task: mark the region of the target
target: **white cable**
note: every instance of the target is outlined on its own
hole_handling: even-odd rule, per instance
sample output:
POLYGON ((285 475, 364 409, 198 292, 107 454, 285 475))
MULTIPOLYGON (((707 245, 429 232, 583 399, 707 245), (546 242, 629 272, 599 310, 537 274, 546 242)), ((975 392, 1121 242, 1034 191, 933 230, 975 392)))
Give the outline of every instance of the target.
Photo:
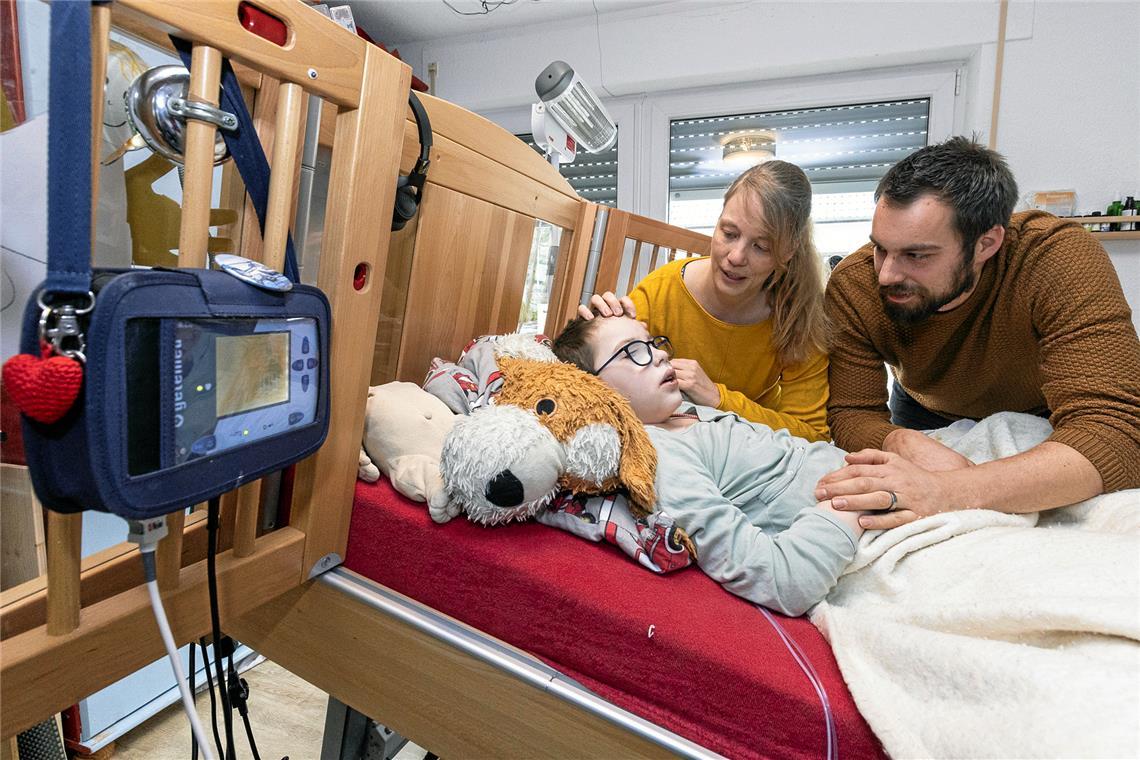
MULTIPOLYGON (((212 740, 208 740, 198 715, 183 672, 180 659, 164 609, 156 580, 148 580, 146 584, 157 624, 167 652, 179 690, 184 710, 190 722, 192 731, 205 760, 216 760, 213 750, 212 740)), ((142 548, 144 564, 149 563, 153 569, 153 545, 148 551, 146 547, 142 548)), ((146 574, 153 578, 152 571, 146 574)))

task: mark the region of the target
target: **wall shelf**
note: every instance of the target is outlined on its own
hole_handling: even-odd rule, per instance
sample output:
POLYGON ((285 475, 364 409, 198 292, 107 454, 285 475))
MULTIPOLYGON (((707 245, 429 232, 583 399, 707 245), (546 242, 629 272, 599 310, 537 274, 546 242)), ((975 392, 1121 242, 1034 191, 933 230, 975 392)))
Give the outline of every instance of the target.
POLYGON ((1138 229, 1125 231, 1096 231, 1090 233, 1096 238, 1102 240, 1140 240, 1140 216, 1082 216, 1080 217, 1064 217, 1065 219, 1081 224, 1110 223, 1134 223, 1138 229))

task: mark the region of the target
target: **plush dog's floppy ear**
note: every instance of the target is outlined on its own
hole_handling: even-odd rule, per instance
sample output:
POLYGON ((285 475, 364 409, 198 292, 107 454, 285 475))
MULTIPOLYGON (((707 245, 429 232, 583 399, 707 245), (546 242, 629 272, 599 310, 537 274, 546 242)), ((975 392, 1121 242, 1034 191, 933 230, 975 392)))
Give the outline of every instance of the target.
POLYGON ((656 451, 642 423, 636 416, 631 407, 623 399, 618 403, 613 403, 616 425, 622 445, 618 476, 629 492, 631 512, 637 517, 646 516, 654 510, 656 505, 655 480, 657 461, 656 451))

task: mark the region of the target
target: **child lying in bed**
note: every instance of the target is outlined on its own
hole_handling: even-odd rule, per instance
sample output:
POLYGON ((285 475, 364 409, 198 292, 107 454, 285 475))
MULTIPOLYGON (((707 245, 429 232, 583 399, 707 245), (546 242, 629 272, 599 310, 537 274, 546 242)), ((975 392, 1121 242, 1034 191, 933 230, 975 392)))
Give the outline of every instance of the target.
POLYGON ((835 511, 828 502, 817 503, 812 494, 821 476, 845 466, 844 451, 826 443, 813 443, 715 409, 684 402, 671 364, 667 337, 650 337, 644 324, 627 317, 577 318, 567 324, 552 346, 557 357, 597 376, 626 397, 645 426, 659 454, 656 480, 657 506, 687 532, 696 546, 700 568, 730 592, 789 615, 801 615, 825 596, 854 556, 859 535, 858 513, 835 511))

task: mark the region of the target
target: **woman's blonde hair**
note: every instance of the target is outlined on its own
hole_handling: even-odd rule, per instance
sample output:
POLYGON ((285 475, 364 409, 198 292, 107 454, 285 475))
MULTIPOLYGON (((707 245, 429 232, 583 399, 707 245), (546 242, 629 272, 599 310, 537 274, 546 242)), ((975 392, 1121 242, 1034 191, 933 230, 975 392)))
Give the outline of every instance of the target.
POLYGON ((743 172, 729 187, 725 195, 726 204, 736 193, 747 190, 763 210, 777 265, 763 287, 769 295, 773 322, 773 339, 780 361, 785 365, 802 361, 814 351, 827 351, 827 322, 824 309, 824 281, 821 261, 813 242, 810 216, 812 191, 808 178, 798 166, 784 161, 770 160, 743 172))

